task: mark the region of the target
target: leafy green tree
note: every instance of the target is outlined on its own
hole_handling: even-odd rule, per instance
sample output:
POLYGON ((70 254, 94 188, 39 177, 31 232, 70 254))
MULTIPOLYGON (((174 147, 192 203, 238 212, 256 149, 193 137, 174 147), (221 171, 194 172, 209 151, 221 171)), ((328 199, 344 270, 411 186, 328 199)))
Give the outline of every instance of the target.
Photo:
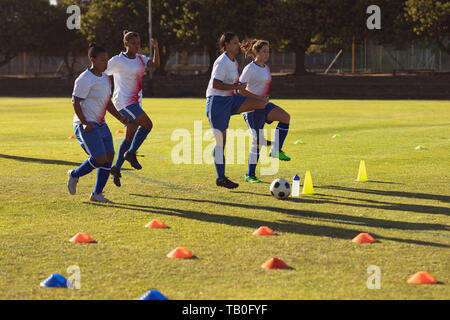
POLYGON ((448 54, 450 54, 450 43, 449 39, 450 33, 450 2, 446 1, 426 0, 407 0, 405 8, 405 19, 412 24, 413 31, 419 36, 424 37, 424 38, 435 42, 439 47, 442 50, 448 54))
POLYGON ((0 49, 0 67, 6 64, 12 59, 22 52, 29 52, 46 44, 40 42, 39 34, 46 29, 46 23, 43 17, 51 8, 48 0, 38 0, 30 1, 25 3, 20 0, 0 0, 0 40, 1 44, 0 49))
POLYGON ((247 37, 253 37, 257 16, 257 8, 262 5, 265 1, 248 0, 237 3, 235 0, 191 0, 186 2, 185 13, 186 18, 182 30, 191 32, 189 38, 194 40, 199 48, 206 48, 209 58, 209 68, 207 73, 211 72, 213 64, 218 55, 218 40, 222 33, 229 31, 236 33, 241 40, 247 37))
MULTIPOLYGON (((86 14, 82 16, 82 26, 81 30, 88 40, 92 41, 94 40, 108 48, 111 54, 123 50, 123 29, 137 31, 141 35, 142 48, 149 53, 148 23, 148 1, 122 0, 115 1, 105 0, 92 0, 86 14)), ((179 25, 184 20, 183 11, 184 4, 188 0, 152 0, 152 36, 158 40, 160 53, 161 67, 156 70, 156 74, 165 74, 164 68, 173 50, 184 44, 184 38, 180 38, 179 25)))

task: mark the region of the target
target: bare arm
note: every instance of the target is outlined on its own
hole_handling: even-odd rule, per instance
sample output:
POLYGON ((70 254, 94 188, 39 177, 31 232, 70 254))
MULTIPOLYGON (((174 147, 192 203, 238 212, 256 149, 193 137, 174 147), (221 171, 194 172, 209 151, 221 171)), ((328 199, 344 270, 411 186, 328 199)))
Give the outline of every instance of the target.
POLYGON ((234 90, 240 90, 245 88, 246 87, 246 83, 232 84, 226 84, 220 81, 214 80, 213 81, 213 88, 219 90, 227 91, 234 90))
POLYGON ((125 125, 127 125, 129 121, 130 120, 119 113, 110 99, 108 103, 107 108, 108 112, 111 114, 118 120, 125 125))
POLYGON ((150 41, 150 42, 154 49, 153 61, 149 61, 148 66, 150 68, 157 68, 160 66, 160 62, 159 49, 157 40, 152 38, 150 41))
POLYGON ((93 124, 89 122, 88 123, 86 119, 84 116, 80 103, 82 100, 75 97, 72 97, 72 102, 74 110, 81 123, 83 126, 84 130, 88 132, 93 128, 93 124))

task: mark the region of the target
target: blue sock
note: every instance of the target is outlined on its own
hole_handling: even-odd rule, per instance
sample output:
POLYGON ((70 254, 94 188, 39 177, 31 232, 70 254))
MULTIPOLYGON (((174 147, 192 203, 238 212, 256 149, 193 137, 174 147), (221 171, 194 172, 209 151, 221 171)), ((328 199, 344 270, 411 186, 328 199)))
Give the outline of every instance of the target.
POLYGON ((289 124, 287 123, 279 122, 276 128, 275 135, 274 143, 273 143, 271 151, 273 152, 277 152, 282 149, 284 142, 289 130, 289 124))
POLYGON ((93 194, 101 194, 108 180, 110 174, 112 162, 107 162, 102 165, 102 166, 98 168, 97 173, 97 178, 95 188, 93 194))
POLYGON ((128 151, 133 154, 135 154, 138 152, 137 151, 142 144, 146 138, 150 131, 143 127, 139 127, 139 128, 135 134, 132 142, 130 147, 128 151))
POLYGON ((260 154, 260 150, 257 146, 256 144, 253 144, 250 151, 249 156, 248 165, 248 169, 247 176, 255 176, 256 167, 259 159, 260 154))
POLYGON ((100 167, 100 166, 94 158, 90 157, 84 162, 76 169, 71 173, 72 177, 77 178, 86 175, 96 168, 100 167))
POLYGON ((118 151, 118 155, 116 160, 115 167, 120 170, 125 160, 124 159, 124 153, 129 150, 130 146, 131 146, 131 142, 124 139, 121 144, 118 151))
POLYGON ((214 162, 217 174, 217 178, 220 179, 224 177, 225 175, 225 162, 224 149, 222 146, 218 146, 216 145, 213 150, 214 162))

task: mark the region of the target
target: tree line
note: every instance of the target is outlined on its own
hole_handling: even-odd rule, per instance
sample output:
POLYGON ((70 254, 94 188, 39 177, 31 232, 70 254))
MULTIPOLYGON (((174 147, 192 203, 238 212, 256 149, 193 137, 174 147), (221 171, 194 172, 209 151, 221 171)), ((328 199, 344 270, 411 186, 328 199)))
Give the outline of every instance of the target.
MULTIPOLYGON (((217 40, 223 31, 234 31, 241 39, 254 37, 270 41, 271 47, 277 50, 288 50, 294 52, 296 57, 295 74, 305 74, 304 54, 319 48, 338 49, 345 43, 371 38, 381 44, 390 44, 400 49, 413 40, 420 39, 438 45, 442 51, 450 54, 449 32, 450 2, 432 0, 246 0, 152 0, 152 36, 158 39, 161 57, 161 65, 165 66, 171 54, 177 51, 190 51, 207 50, 211 67, 218 54, 217 40), (375 2, 381 9, 381 30, 369 30, 366 25, 369 15, 365 10, 375 2)), ((73 75, 75 61, 70 58, 86 53, 88 42, 94 41, 107 48, 111 55, 122 50, 122 31, 126 29, 139 32, 142 38, 143 50, 148 52, 148 0, 61 0, 54 6, 47 0, 0 0, 0 68, 22 52, 63 57, 68 73, 73 75), (67 7, 74 4, 81 8, 81 29, 68 30, 66 23, 68 18, 67 7)), ((163 66, 156 71, 161 74, 165 73, 163 66)))

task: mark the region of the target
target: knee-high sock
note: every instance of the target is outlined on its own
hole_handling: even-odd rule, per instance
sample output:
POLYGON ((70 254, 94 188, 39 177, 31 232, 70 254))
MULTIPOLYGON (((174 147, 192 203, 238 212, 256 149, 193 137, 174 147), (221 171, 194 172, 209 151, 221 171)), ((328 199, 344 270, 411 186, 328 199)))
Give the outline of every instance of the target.
POLYGON ((137 151, 142 144, 146 138, 150 131, 147 129, 143 127, 139 127, 139 128, 135 134, 132 142, 130 147, 128 151, 133 154, 135 154, 138 152, 137 151))
POLYGON ((124 153, 129 150, 130 146, 131 146, 131 142, 124 139, 121 144, 118 151, 118 155, 115 163, 115 167, 120 170, 125 160, 124 159, 124 153))
POLYGON ((96 168, 100 167, 100 166, 94 158, 90 157, 84 162, 76 169, 71 173, 72 177, 77 178, 86 175, 96 168))
POLYGON ((107 162, 102 165, 102 166, 98 168, 97 173, 97 178, 95 188, 93 194, 101 194, 108 180, 110 174, 112 162, 107 162))
POLYGON ((279 123, 276 128, 274 142, 272 146, 272 152, 277 152, 282 149, 284 142, 289 130, 289 124, 287 123, 279 122, 279 123))
POLYGON ((213 150, 214 162, 217 174, 217 178, 219 179, 224 177, 225 175, 225 164, 224 147, 222 146, 218 146, 216 145, 213 150))
POLYGON ((257 145, 256 143, 253 143, 249 154, 248 167, 247 177, 248 176, 255 176, 256 167, 259 159, 260 154, 260 150, 257 145))

